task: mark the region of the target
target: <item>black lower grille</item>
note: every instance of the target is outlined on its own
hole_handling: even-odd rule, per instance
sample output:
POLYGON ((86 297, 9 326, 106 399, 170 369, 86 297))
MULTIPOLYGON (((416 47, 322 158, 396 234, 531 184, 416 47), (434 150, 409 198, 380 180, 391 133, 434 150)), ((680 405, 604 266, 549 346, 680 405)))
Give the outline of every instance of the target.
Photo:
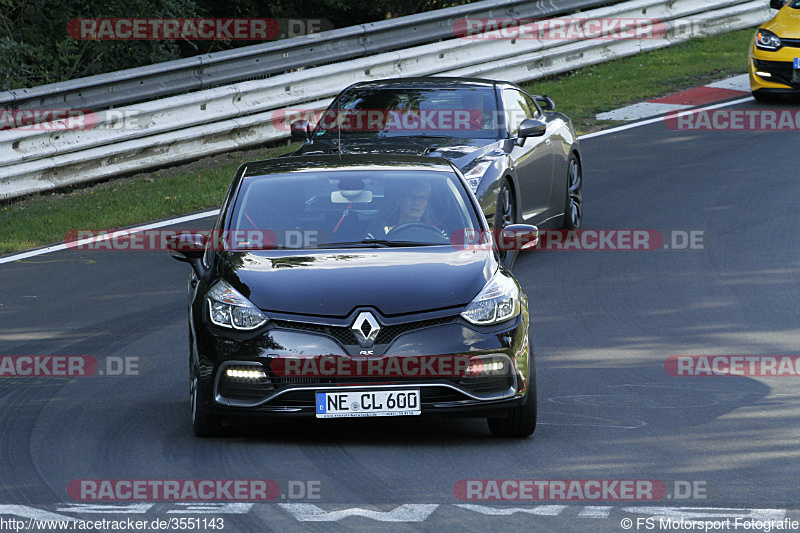
POLYGON ((790 86, 794 88, 800 88, 800 70, 794 69, 792 62, 776 61, 770 61, 754 59, 754 66, 757 71, 762 71, 771 74, 771 77, 766 79, 771 82, 778 83, 790 86))
POLYGON ((458 383, 466 390, 475 394, 487 394, 504 392, 513 386, 513 377, 509 375, 505 376, 489 377, 461 378, 458 383))
POLYGON ((269 377, 256 379, 240 380, 229 378, 223 374, 220 378, 218 393, 223 398, 234 400, 259 400, 265 398, 276 389, 269 377))

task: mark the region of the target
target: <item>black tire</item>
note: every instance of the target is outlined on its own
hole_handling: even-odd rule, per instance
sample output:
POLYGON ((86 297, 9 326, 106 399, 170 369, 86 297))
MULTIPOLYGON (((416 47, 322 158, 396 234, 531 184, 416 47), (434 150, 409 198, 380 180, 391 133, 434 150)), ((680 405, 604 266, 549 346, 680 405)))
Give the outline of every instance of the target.
MULTIPOLYGON (((507 178, 503 179, 500 187, 495 214, 495 221, 494 225, 496 242, 500 242, 502 229, 512 224, 516 224, 516 203, 514 191, 507 178)), ((507 252, 505 249, 499 248, 498 253, 500 260, 505 260, 507 252)))
POLYGON ((760 91, 753 91, 752 94, 753 97, 757 102, 767 104, 776 102, 781 96, 776 94, 760 91))
POLYGON ((507 226, 516 223, 517 218, 516 213, 516 202, 514 190, 507 179, 503 179, 498 196, 495 217, 495 230, 501 230, 507 226))
POLYGON ((537 420, 537 398, 536 375, 533 359, 531 359, 531 371, 528 385, 528 389, 524 397, 525 403, 509 409, 507 418, 487 418, 488 427, 493 437, 500 438, 527 438, 535 432, 537 420))
POLYGON ((565 200, 563 228, 570 230, 581 229, 583 220, 582 171, 580 162, 576 155, 572 153, 568 161, 568 167, 566 185, 566 196, 565 200))
POLYGON ((212 437, 220 435, 222 429, 222 425, 219 419, 211 411, 209 406, 204 399, 206 396, 204 388, 200 386, 196 376, 191 379, 190 394, 191 417, 194 434, 198 437, 212 437))

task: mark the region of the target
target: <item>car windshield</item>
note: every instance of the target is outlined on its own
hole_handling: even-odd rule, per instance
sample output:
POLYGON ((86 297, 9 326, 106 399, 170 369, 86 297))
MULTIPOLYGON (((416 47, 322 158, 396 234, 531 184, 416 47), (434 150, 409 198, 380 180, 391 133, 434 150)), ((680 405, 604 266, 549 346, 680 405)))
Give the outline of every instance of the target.
POLYGON ((479 234, 480 223, 466 190, 453 172, 427 170, 336 170, 244 177, 229 219, 229 231, 236 237, 228 242, 228 247, 235 250, 285 248, 332 248, 339 247, 368 248, 449 245, 453 237, 463 242, 464 235, 479 234))
POLYGON ((318 138, 342 136, 418 137, 422 136, 468 138, 498 138, 497 99, 493 88, 476 86, 452 88, 373 88, 355 89, 340 96, 321 117, 314 135, 318 138))

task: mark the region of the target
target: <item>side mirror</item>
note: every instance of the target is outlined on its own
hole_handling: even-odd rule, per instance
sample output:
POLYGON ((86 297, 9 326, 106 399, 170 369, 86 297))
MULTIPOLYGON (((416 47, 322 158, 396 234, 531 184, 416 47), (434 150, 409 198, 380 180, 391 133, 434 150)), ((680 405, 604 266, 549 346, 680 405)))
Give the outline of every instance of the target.
POLYGON ((770 7, 773 9, 779 10, 783 8, 785 4, 784 0, 770 0, 770 7))
POLYGON ((310 138, 311 126, 309 122, 305 120, 297 120, 290 125, 291 138, 297 140, 307 141, 310 138))
POLYGON ((521 224, 513 224, 503 228, 499 240, 498 246, 504 249, 522 250, 531 248, 537 246, 539 239, 539 231, 537 227, 533 225, 521 224))
POLYGON ((542 109, 546 111, 554 111, 556 108, 555 102, 548 96, 545 95, 541 96, 535 96, 535 99, 542 109))
POLYGON ((207 240, 205 236, 200 234, 178 234, 167 237, 167 247, 171 256, 178 261, 189 263, 193 268, 199 277, 203 275, 205 269, 202 264, 202 258, 205 252, 205 248, 207 240))
POLYGON ((547 127, 545 123, 536 119, 529 118, 522 121, 519 129, 518 136, 519 138, 538 137, 543 136, 546 132, 547 127))
POLYGON ((539 243, 539 231, 536 226, 524 224, 514 224, 505 227, 500 231, 495 240, 495 245, 501 253, 502 261, 508 269, 511 269, 518 253, 522 250, 533 248, 539 243))

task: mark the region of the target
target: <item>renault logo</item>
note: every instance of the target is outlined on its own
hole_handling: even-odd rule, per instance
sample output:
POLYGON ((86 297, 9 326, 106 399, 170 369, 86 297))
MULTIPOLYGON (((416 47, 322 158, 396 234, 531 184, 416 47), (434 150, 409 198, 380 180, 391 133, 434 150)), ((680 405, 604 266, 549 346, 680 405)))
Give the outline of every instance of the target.
POLYGON ((377 336, 381 328, 374 316, 370 312, 366 311, 360 313, 356 318, 351 329, 353 330, 357 340, 362 347, 367 348, 371 347, 374 343, 377 336))

